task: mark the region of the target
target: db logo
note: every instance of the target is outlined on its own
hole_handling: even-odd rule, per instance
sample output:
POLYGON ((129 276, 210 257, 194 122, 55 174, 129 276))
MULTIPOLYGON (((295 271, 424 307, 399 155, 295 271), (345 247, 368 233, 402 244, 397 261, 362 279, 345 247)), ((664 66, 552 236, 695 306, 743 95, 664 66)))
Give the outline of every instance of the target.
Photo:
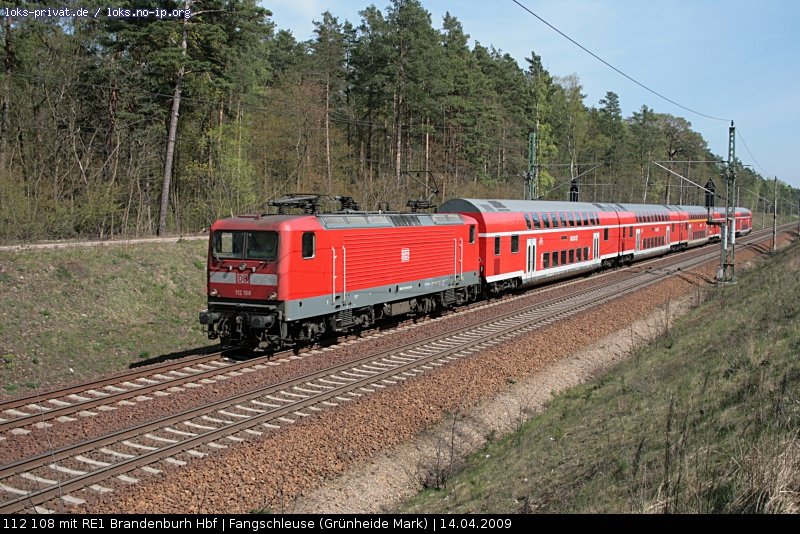
POLYGON ((237 276, 237 282, 240 284, 249 284, 249 273, 238 273, 237 276))

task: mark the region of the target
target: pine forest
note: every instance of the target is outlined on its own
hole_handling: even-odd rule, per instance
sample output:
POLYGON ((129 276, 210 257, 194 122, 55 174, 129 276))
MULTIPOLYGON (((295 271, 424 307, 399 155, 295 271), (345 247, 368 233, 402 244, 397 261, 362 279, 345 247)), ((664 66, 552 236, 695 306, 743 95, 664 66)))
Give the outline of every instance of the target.
MULTIPOLYGON (((272 22, 272 14, 255 0, 119 0, 119 9, 188 9, 189 18, 61 17, 2 17, 2 108, 0 119, 0 241, 9 242, 59 238, 127 236, 199 232, 216 219, 237 214, 268 212, 268 201, 292 192, 352 196, 363 209, 404 209, 407 199, 427 198, 438 188, 437 203, 452 197, 522 198, 529 161, 529 135, 535 131, 540 197, 566 200, 573 178, 581 183, 581 201, 703 204, 703 193, 666 169, 704 185, 709 178, 721 185, 719 164, 686 162, 725 160, 728 154, 714 154, 686 118, 657 112, 644 103, 631 116, 623 116, 618 95, 610 88, 596 106, 587 104, 578 73, 560 78, 548 72, 534 50, 523 64, 495 47, 474 42, 453 13, 434 21, 419 0, 391 0, 386 8, 364 7, 358 21, 342 20, 328 11, 317 16, 313 39, 301 41, 272 22)), ((737 171, 741 205, 763 212, 761 197, 772 198, 773 184, 745 166, 737 171)), ((108 8, 108 3, 94 0, 45 2, 2 2, 3 9, 33 6, 108 8)), ((798 192, 781 183, 779 194, 797 202, 798 192)), ((540 30, 540 39, 557 38, 540 30)))

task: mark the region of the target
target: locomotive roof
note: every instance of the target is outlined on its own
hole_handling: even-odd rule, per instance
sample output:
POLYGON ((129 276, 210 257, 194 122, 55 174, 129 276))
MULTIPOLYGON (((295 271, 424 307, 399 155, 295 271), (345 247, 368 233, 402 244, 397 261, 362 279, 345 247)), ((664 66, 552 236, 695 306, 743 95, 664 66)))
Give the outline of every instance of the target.
POLYGON ((405 227, 455 225, 463 224, 462 216, 454 213, 438 213, 434 214, 422 213, 341 212, 337 213, 285 215, 248 215, 229 218, 217 221, 216 225, 234 229, 246 229, 256 227, 272 227, 277 224, 292 221, 315 220, 323 227, 327 229, 362 228, 380 228, 405 227))
POLYGON ((353 228, 365 228, 370 227, 374 228, 401 227, 455 225, 464 224, 461 216, 454 213, 439 213, 435 214, 421 213, 368 213, 347 212, 334 214, 321 214, 317 216, 321 224, 328 229, 353 228))

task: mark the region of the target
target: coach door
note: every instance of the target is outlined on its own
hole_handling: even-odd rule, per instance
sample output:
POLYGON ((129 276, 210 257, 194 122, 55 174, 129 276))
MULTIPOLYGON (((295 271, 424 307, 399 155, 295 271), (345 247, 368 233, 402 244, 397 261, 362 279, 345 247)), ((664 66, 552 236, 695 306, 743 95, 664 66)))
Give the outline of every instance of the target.
POLYGON ((593 260, 599 261, 600 259, 599 249, 600 249, 599 242, 600 244, 600 234, 598 233, 594 233, 593 236, 593 260))
POLYGON ((666 245, 669 247, 671 243, 670 238, 670 228, 668 225, 666 228, 666 245))
POLYGON ((526 272, 527 278, 531 278, 536 269, 536 239, 527 239, 527 251, 526 268, 526 272))
POLYGON ((636 252, 640 251, 641 245, 641 229, 636 229, 636 239, 635 248, 636 252))

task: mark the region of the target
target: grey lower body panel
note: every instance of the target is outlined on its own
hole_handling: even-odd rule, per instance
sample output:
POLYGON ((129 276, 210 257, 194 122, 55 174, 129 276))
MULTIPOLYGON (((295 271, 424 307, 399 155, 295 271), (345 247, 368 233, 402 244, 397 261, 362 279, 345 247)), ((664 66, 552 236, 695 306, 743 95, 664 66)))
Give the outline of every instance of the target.
POLYGON ((451 276, 423 279, 353 291, 349 291, 345 293, 329 294, 319 297, 283 302, 280 307, 286 321, 294 321, 331 314, 347 309, 354 309, 423 297, 445 291, 449 289, 456 289, 479 284, 480 280, 478 271, 466 272, 456 280, 451 276))

